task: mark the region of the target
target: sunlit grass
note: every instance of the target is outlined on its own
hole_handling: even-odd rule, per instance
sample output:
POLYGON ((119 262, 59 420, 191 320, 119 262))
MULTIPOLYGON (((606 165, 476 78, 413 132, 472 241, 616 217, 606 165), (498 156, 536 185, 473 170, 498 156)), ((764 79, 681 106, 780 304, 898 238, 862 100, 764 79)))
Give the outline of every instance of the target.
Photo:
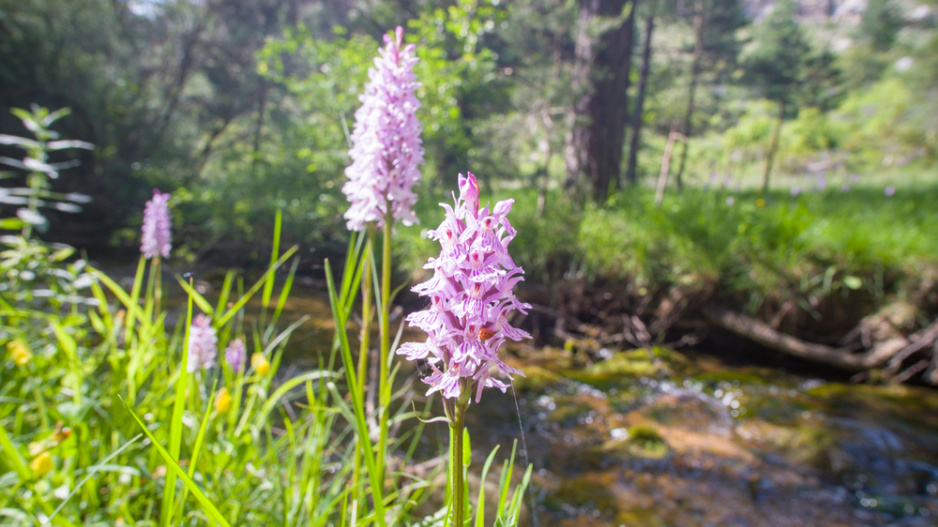
MULTIPOLYGON (((157 261, 141 262, 128 289, 106 274, 93 268, 83 276, 86 297, 68 307, 50 304, 24 288, 21 305, 0 304, 0 342, 11 351, 0 372, 0 525, 284 525, 291 526, 444 525, 446 510, 423 519, 413 513, 432 493, 444 494, 419 475, 407 472, 426 424, 419 421, 387 439, 383 467, 372 441, 374 416, 366 413, 363 385, 372 381, 357 378, 354 368, 341 369, 340 351, 346 364, 353 364, 345 328, 355 307, 361 278, 361 244, 352 242, 337 285, 327 264, 331 301, 338 329, 332 349, 319 350, 320 367, 285 377, 278 371, 289 336, 305 322, 306 316, 282 329, 277 326, 295 278, 295 246, 281 253, 277 228, 268 270, 252 285, 228 272, 215 302, 198 293, 187 278, 175 277, 189 298, 186 308, 176 321, 166 321, 172 312, 161 305, 162 283, 157 261), (187 370, 189 328, 196 313, 208 315, 219 338, 217 363, 210 369, 187 370), (221 352, 236 337, 244 339, 250 359, 243 370, 234 371, 221 352), (258 317, 247 318, 244 308, 259 294, 264 305, 258 317), (366 462, 357 470, 352 460, 359 448, 366 462), (289 269, 284 280, 274 280, 278 270, 289 269)), ((524 475, 513 475, 514 452, 501 471, 502 496, 493 510, 505 525, 516 525, 531 466, 524 475)), ((413 402, 415 391, 408 381, 396 386, 391 398, 389 420, 395 428, 421 414, 413 402)))
MULTIPOLYGON (((536 192, 514 190, 513 226, 530 234, 511 243, 514 259, 526 271, 528 283, 547 285, 566 278, 630 283, 649 291, 679 284, 693 288, 715 283, 721 295, 762 298, 794 295, 803 298, 862 293, 868 297, 881 299, 913 286, 924 270, 938 266, 938 217, 932 204, 938 200, 938 183, 917 171, 918 177, 899 184, 895 176, 867 177, 846 189, 830 181, 824 191, 808 190, 793 196, 789 188, 780 188, 764 195, 753 189, 689 187, 682 194, 669 189, 660 208, 655 208, 653 190, 644 187, 628 188, 613 196, 605 206, 577 206, 555 190, 548 195, 546 212, 540 219, 535 212, 536 192), (886 187, 894 186, 894 193, 887 196, 886 187)), ((425 242, 410 232, 404 251, 425 251, 425 242)))

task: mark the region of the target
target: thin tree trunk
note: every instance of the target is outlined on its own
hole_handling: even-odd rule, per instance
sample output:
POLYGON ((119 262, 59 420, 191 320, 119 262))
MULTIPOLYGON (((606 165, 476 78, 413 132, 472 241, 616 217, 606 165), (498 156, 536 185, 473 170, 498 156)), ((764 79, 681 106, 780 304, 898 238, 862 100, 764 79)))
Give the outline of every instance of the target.
POLYGON ((260 99, 258 103, 258 110, 255 129, 254 131, 252 163, 251 168, 252 176, 256 177, 258 164, 261 156, 260 153, 261 140, 265 114, 268 86, 266 82, 262 81, 263 83, 261 88, 260 99))
POLYGON ((539 148, 543 155, 543 166, 541 170, 538 186, 538 196, 536 206, 536 216, 540 219, 545 211, 549 180, 549 165, 552 154, 551 141, 550 142, 553 126, 553 122, 549 114, 549 108, 545 108, 542 118, 544 126, 544 133, 545 137, 539 142, 539 148))
POLYGON ((764 193, 768 191, 770 183, 770 178, 774 160, 778 145, 780 133, 783 124, 786 107, 786 101, 783 99, 780 104, 778 120, 773 134, 767 154, 762 191, 764 193))
MULTIPOLYGON (((545 137, 544 138, 545 143, 542 150, 543 156, 543 167, 540 180, 538 187, 538 198, 536 206, 536 217, 541 218, 545 212, 549 181, 549 167, 551 158, 553 154, 552 138, 554 127, 554 121, 551 115, 551 101, 545 98, 541 112, 541 120, 543 124, 545 137)), ((562 40, 560 34, 555 34, 553 41, 553 58, 554 76, 555 80, 560 80, 563 66, 562 40)))
POLYGON ((216 141, 227 128, 233 120, 235 116, 233 114, 226 116, 224 120, 214 128, 200 152, 196 157, 195 164, 195 169, 193 172, 193 178, 197 179, 201 176, 205 166, 212 153, 216 141))
POLYGON ((695 110, 695 97, 701 69, 701 60, 703 53, 702 32, 704 20, 704 8, 702 0, 695 1, 695 15, 694 24, 695 46, 692 65, 691 80, 689 88, 688 101, 687 109, 684 120, 684 132, 685 140, 683 145, 679 167, 676 176, 676 182, 679 191, 683 189, 683 177, 689 146, 689 139, 692 133, 692 124, 693 114, 695 110))
MULTIPOLYGON (((162 112, 153 124, 145 125, 144 130, 152 132, 149 138, 149 145, 158 143, 161 139, 175 113, 184 88, 192 71, 195 60, 195 50, 200 41, 202 33, 207 27, 210 14, 206 11, 203 17, 197 21, 192 31, 186 36, 181 53, 180 62, 173 83, 166 88, 163 98, 165 102, 162 112)), ((141 145, 139 141, 133 141, 135 146, 141 145)), ((134 131, 131 136, 139 135, 134 131)), ((134 156, 138 150, 133 150, 134 156)))
POLYGON ((655 207, 660 207, 664 194, 667 183, 670 164, 670 160, 674 144, 677 139, 683 138, 682 134, 677 132, 679 121, 675 120, 672 124, 671 131, 668 137, 668 141, 662 157, 662 165, 657 184, 656 192, 655 207))
POLYGON ((635 107, 631 119, 632 135, 630 145, 628 164, 626 174, 626 182, 631 185, 637 184, 637 158, 640 145, 640 137, 643 113, 643 107, 650 68, 652 34, 654 27, 654 15, 652 14, 646 19, 644 44, 637 97, 635 107))

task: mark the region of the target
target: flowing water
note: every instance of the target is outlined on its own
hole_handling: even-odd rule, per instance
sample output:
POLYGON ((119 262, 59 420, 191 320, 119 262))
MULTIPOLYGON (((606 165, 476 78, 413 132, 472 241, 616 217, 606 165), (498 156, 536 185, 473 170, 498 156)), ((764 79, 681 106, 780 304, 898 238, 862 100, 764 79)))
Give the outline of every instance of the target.
MULTIPOLYGON (((505 453, 524 430, 527 460, 534 464, 533 484, 528 493, 526 523, 532 526, 683 526, 938 526, 938 391, 918 387, 845 384, 766 368, 727 364, 710 355, 666 350, 604 350, 595 357, 546 346, 508 350, 508 362, 527 374, 515 382, 517 406, 512 394, 490 391, 468 412, 475 471, 495 444, 505 453)), ((294 333, 284 362, 288 371, 314 368, 332 341, 332 323, 326 296, 316 287, 298 287, 285 307, 282 326, 305 315, 312 317, 294 333)), ((446 425, 428 425, 426 452, 440 451, 446 425)), ((247 315, 260 310, 254 304, 247 315)))

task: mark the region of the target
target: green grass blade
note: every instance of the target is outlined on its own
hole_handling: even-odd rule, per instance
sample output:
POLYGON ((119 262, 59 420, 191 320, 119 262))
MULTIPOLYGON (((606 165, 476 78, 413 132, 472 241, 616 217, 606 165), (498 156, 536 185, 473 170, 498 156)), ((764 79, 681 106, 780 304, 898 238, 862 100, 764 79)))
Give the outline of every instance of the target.
POLYGON ((272 276, 278 268, 298 250, 298 246, 293 246, 284 253, 265 273, 248 291, 244 293, 238 301, 223 315, 218 319, 218 326, 223 325, 235 315, 265 283, 268 276, 272 276))
POLYGON ((293 262, 285 282, 280 292, 276 308, 272 317, 271 324, 276 324, 284 308, 287 301, 294 282, 295 276, 300 260, 298 257, 293 262))
POLYGON ((526 490, 530 482, 530 479, 532 474, 533 464, 529 464, 527 468, 520 484, 516 486, 514 491, 508 517, 509 525, 517 526, 520 518, 520 510, 526 490))
POLYGON ((28 481, 31 476, 31 472, 27 466, 25 461, 13 444, 4 427, 0 426, 0 451, 4 452, 5 463, 12 466, 13 470, 17 473, 21 481, 28 481))
POLYGON ((349 246, 346 253, 346 258, 341 287, 341 293, 340 298, 345 299, 356 296, 353 291, 358 288, 353 286, 353 274, 358 274, 360 281, 360 276, 361 270, 358 264, 361 259, 361 254, 366 236, 353 232, 349 240, 349 246), (347 273, 351 269, 356 269, 356 273, 347 273))
POLYGON ((184 280, 180 276, 176 276, 176 280, 184 290, 200 309, 210 317, 214 317, 215 312, 213 306, 188 282, 184 280))
POLYGON ((233 284, 235 273, 233 270, 229 270, 226 274, 220 293, 217 305, 216 306, 216 312, 221 312, 226 307, 233 284))
POLYGON ((506 503, 513 471, 513 466, 516 452, 517 440, 515 440, 512 447, 512 451, 509 459, 505 461, 500 477, 500 481, 499 486, 500 490, 498 508, 499 514, 505 510, 506 503))
MULTIPOLYGON (((210 416, 216 394, 217 382, 217 378, 213 383, 211 394, 207 403, 206 409, 203 415, 203 419, 193 448, 187 474, 191 479, 195 473, 210 416)), ((188 487, 185 487, 179 505, 181 510, 187 498, 188 492, 188 487)))
POLYGON ((485 503, 485 484, 488 472, 500 445, 496 445, 485 461, 481 474, 480 487, 478 495, 476 513, 476 518, 475 527, 484 527, 485 503))
POLYGON ((154 448, 156 448, 159 454, 163 459, 169 471, 181 480, 188 490, 197 500, 201 506, 204 513, 213 521, 223 527, 230 527, 230 525, 224 518, 215 506, 187 474, 177 462, 174 456, 164 448, 147 428, 143 422, 124 400, 121 397, 121 401, 150 440, 154 448))
POLYGON ((385 527, 383 496, 383 481, 376 466, 374 454, 364 414, 364 405, 360 398, 360 392, 352 358, 345 326, 346 320, 340 311, 333 277, 328 259, 324 263, 326 274, 330 303, 336 327, 336 332, 340 341, 340 349, 342 356, 354 413, 361 445, 364 452, 364 458, 371 481, 374 498, 376 520, 381 527, 385 527))
MULTIPOLYGON (((282 217, 282 210, 278 209, 276 214, 273 238, 273 243, 269 267, 273 267, 276 262, 280 244, 282 217)), ((265 279, 262 297, 262 305, 264 310, 268 306, 273 291, 275 275, 271 272, 265 279)))
MULTIPOLYGON (((135 306, 139 306, 139 296, 142 285, 146 259, 141 255, 136 272, 129 299, 130 303, 135 306)), ((127 335, 129 336, 133 331, 137 309, 133 310, 128 310, 125 327, 127 328, 127 335)))
POLYGON ((278 387, 268 398, 256 415, 258 419, 256 426, 260 427, 264 426, 268 415, 279 402, 281 398, 291 390, 307 381, 336 376, 334 372, 315 370, 291 378, 278 387))
MULTIPOLYGON (((188 358, 188 348, 192 315, 193 298, 190 294, 188 303, 185 338, 183 343, 179 377, 176 382, 174 403, 170 428, 170 435, 169 454, 174 465, 178 459, 181 445, 182 421, 186 398, 186 389, 188 385, 189 377, 187 364, 188 358)), ((167 472, 161 508, 161 526, 166 527, 170 524, 175 490, 176 471, 167 472)), ((155 440, 151 437, 155 444, 155 440)))
POLYGON ((89 266, 87 270, 92 274, 114 294, 128 312, 128 317, 132 312, 136 317, 140 312, 140 307, 130 299, 131 298, 124 289, 113 280, 101 271, 89 266))
POLYGON ((53 512, 43 524, 43 527, 50 524, 59 512, 93 475, 107 465, 109 461, 114 458, 129 447, 144 435, 138 434, 123 445, 110 454, 99 463, 88 468, 85 475, 53 512))
MULTIPOLYGON (((272 341, 265 347, 263 353, 268 356, 275 348, 286 340, 297 328, 303 324, 310 318, 309 315, 305 315, 292 324, 283 331, 272 341)), ((275 372, 277 368, 273 368, 274 364, 272 364, 272 368, 275 372)))

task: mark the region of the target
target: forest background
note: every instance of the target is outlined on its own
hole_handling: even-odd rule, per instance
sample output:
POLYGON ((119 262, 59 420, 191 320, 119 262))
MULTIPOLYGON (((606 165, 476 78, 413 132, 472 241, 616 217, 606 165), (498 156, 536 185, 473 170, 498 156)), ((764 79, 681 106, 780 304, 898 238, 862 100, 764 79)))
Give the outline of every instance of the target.
MULTIPOLYGON (((938 119, 938 9, 932 1, 606 0, 224 0, 0 0, 0 134, 29 135, 11 108, 71 108, 71 115, 55 124, 62 137, 90 142, 95 149, 61 152, 54 162, 80 161, 52 185, 57 192, 80 192, 92 198, 77 215, 50 211, 42 236, 84 249, 94 258, 121 258, 135 253, 143 206, 154 188, 172 192, 176 264, 263 265, 277 210, 283 211, 283 242, 303 245, 303 272, 319 277, 321 256, 342 253, 348 236, 341 215, 347 205, 341 193, 354 111, 382 34, 397 25, 405 26, 407 42, 417 43, 420 110, 427 161, 419 188, 421 227, 402 230, 396 261, 400 274, 413 274, 431 251, 420 230, 436 225, 436 204, 446 198, 460 171, 477 173, 487 195, 516 197, 519 235, 512 248, 527 273, 530 296, 567 342, 596 333, 559 324, 555 307, 576 320, 620 333, 634 345, 664 340, 679 319, 690 319, 706 305, 722 305, 769 323, 773 329, 829 345, 885 306, 910 306, 894 325, 903 334, 928 324, 936 311, 935 173, 938 119)), ((13 146, 0 146, 0 154, 15 158, 13 146)))

